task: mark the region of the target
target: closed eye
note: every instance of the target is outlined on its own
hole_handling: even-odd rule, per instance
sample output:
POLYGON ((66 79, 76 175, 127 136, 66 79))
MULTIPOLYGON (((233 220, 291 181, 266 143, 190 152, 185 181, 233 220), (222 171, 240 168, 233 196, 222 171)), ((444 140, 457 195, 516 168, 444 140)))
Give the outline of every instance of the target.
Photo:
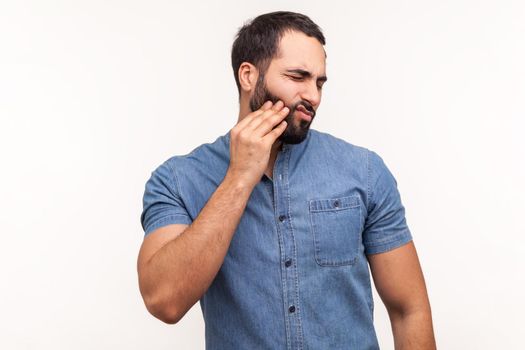
POLYGON ((304 79, 304 77, 300 76, 292 76, 290 75, 289 77, 294 80, 299 81, 300 81, 304 79))
MULTIPOLYGON (((305 75, 298 76, 294 75, 285 75, 294 81, 299 81, 297 82, 303 81, 310 76, 309 74, 305 74, 305 75)), ((322 90, 323 86, 327 79, 325 76, 318 78, 317 86, 318 90, 322 90)))

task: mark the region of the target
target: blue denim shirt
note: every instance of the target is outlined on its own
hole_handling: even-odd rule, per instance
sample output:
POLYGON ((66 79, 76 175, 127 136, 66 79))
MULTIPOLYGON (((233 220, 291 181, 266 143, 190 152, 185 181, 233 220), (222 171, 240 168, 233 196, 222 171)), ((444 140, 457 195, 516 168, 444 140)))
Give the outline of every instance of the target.
MULTIPOLYGON (((264 175, 253 190, 222 265, 211 285, 200 301, 205 323, 206 349, 379 349, 373 323, 373 302, 369 269, 366 255, 388 251, 412 240, 394 177, 377 154, 325 133, 311 129, 305 141, 297 145, 284 144, 275 161, 272 179, 264 175)), ((145 187, 141 220, 145 235, 162 226, 176 223, 191 224, 223 179, 229 166, 229 132, 210 143, 203 144, 186 155, 170 158, 153 171, 145 187)))

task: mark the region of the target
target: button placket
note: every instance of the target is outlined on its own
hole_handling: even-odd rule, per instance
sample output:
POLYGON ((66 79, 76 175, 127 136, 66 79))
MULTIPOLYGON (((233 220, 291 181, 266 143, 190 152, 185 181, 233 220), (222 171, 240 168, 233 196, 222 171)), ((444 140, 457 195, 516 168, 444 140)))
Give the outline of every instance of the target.
POLYGON ((288 147, 288 145, 284 144, 282 151, 278 153, 274 166, 275 178, 273 185, 275 220, 278 234, 282 265, 284 269, 282 275, 282 281, 284 308, 283 312, 287 312, 288 316, 286 320, 287 325, 286 330, 289 343, 289 348, 302 348, 303 337, 299 310, 295 304, 299 303, 298 297, 296 264, 294 261, 296 258, 295 240, 290 209, 288 164, 291 156, 288 147))

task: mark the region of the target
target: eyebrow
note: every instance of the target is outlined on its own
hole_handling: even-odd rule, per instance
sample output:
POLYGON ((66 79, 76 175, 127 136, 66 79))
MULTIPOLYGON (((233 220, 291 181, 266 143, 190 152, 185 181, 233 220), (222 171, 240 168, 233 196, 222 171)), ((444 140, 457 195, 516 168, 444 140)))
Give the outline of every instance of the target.
MULTIPOLYGON (((311 78, 312 76, 313 75, 309 72, 305 70, 301 69, 288 69, 287 72, 290 73, 301 75, 304 78, 311 78)), ((327 77, 325 76, 319 76, 317 80, 318 81, 325 82, 327 81, 327 77)))

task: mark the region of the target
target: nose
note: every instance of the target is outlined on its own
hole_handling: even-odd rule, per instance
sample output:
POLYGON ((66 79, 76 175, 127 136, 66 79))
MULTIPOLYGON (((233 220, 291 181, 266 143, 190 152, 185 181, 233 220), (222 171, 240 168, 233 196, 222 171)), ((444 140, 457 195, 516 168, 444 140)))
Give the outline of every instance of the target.
POLYGON ((304 89, 302 92, 301 97, 302 99, 307 101, 311 104, 314 109, 318 109, 317 108, 320 103, 321 97, 321 91, 317 86, 316 82, 314 81, 312 82, 308 82, 310 83, 304 85, 304 89))

